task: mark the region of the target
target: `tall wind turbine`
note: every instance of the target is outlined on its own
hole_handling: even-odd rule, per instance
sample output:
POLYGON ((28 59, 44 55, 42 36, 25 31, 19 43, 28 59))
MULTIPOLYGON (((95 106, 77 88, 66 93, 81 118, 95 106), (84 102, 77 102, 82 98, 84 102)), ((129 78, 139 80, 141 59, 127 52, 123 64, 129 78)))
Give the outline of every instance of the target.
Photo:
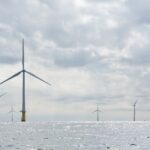
POLYGON ((22 39, 22 70, 13 75, 2 82, 0 84, 2 84, 15 77, 21 74, 22 72, 22 108, 21 113, 22 113, 21 117, 21 121, 24 122, 26 121, 26 110, 25 95, 25 75, 26 73, 34 77, 35 78, 36 78, 49 85, 51 85, 51 84, 45 81, 39 77, 30 72, 26 70, 25 71, 25 66, 24 51, 24 39, 22 39))
POLYGON ((99 105, 97 103, 97 109, 93 112, 97 112, 97 121, 99 121, 99 112, 101 112, 99 108, 99 105))
POLYGON ((138 101, 136 100, 133 106, 134 107, 133 120, 134 122, 136 119, 136 115, 135 117, 136 113, 136 105, 138 101))

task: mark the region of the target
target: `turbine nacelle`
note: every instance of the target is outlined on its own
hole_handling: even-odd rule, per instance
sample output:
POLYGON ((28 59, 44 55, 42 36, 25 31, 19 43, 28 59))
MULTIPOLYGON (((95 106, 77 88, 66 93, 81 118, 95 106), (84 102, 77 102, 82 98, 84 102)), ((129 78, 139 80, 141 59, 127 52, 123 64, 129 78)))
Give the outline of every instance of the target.
POLYGON ((134 108, 135 107, 138 101, 137 99, 134 104, 134 108))
POLYGON ((93 113, 97 112, 97 121, 99 121, 99 112, 101 112, 100 108, 99 110, 99 105, 97 103, 97 108, 93 113))

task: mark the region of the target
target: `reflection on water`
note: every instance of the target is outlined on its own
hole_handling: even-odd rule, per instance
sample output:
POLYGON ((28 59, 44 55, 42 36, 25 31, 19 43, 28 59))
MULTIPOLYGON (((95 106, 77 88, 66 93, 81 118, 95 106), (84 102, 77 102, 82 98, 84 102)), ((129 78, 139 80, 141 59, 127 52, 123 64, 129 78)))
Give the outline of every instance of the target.
POLYGON ((149 138, 150 140, 150 127, 149 129, 150 123, 148 122, 139 122, 135 123, 127 122, 82 122, 84 123, 78 122, 48 122, 44 123, 0 123, 0 150, 13 150, 17 149, 24 150, 102 150, 109 149, 114 150, 119 149, 123 150, 138 149, 140 150, 145 149, 149 149, 150 145, 149 138))

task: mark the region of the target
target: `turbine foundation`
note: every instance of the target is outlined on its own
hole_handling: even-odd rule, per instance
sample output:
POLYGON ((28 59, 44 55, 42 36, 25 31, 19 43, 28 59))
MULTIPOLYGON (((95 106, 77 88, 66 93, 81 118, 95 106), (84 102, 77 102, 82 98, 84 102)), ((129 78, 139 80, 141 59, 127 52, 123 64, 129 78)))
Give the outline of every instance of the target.
POLYGON ((26 121, 26 112, 22 111, 22 116, 21 121, 24 122, 26 121))

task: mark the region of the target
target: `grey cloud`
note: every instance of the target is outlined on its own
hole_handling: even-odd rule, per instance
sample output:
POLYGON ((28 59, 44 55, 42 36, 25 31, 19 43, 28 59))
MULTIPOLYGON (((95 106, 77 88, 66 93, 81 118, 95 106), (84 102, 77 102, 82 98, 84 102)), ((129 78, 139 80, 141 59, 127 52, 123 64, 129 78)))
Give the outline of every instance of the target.
POLYGON ((149 45, 145 45, 145 46, 140 48, 135 46, 133 49, 131 48, 130 52, 128 57, 125 57, 121 59, 121 62, 123 62, 131 65, 142 66, 148 65, 149 67, 150 63, 150 58, 149 60, 150 56, 150 52, 149 49, 150 45, 148 44, 149 45))
MULTIPOLYGON (((73 5, 74 4, 67 1, 60 2, 62 3, 44 1, 45 5, 44 6, 42 1, 37 1, 37 8, 35 3, 27 1, 23 2, 14 1, 8 8, 12 5, 12 9, 13 8, 18 5, 17 9, 13 9, 11 14, 10 12, 6 15, 12 19, 12 21, 3 17, 3 22, 8 23, 7 21, 9 20, 11 25, 15 31, 12 31, 14 35, 19 36, 21 35, 20 33, 33 42, 35 42, 32 39, 35 32, 40 31, 43 37, 52 41, 57 45, 64 48, 69 47, 87 47, 91 45, 98 46, 106 46, 110 48, 124 45, 120 39, 125 37, 127 32, 126 31, 125 26, 121 27, 122 28, 112 30, 107 28, 106 22, 106 18, 110 17, 113 18, 122 12, 117 12, 116 9, 106 10, 109 15, 107 16, 103 16, 101 10, 95 10, 92 5, 89 9, 84 8, 83 10, 79 9, 73 5), (88 17, 92 17, 93 19, 86 23, 82 22, 81 18, 85 18, 88 17), (17 13, 19 12, 24 12, 21 14, 17 13), (15 33, 13 32, 18 32, 18 35, 15 33), (97 13, 96 16, 93 12, 97 13), (33 4, 35 6, 32 8, 33 4)), ((121 14, 121 16, 116 20, 120 20, 126 16, 121 14)), ((7 13, 6 9, 1 9, 2 13, 7 13)))
POLYGON ((98 46, 117 47, 117 45, 122 45, 122 41, 120 41, 121 38, 126 36, 127 30, 125 25, 122 26, 117 29, 111 29, 107 28, 106 19, 109 17, 113 18, 117 21, 123 20, 124 17, 125 19, 125 14, 123 13, 121 9, 116 11, 115 7, 114 9, 106 10, 106 14, 110 14, 107 16, 103 16, 101 10, 97 10, 92 7, 92 6, 88 8, 84 8, 83 10, 71 6, 71 10, 69 5, 65 5, 63 10, 59 8, 56 12, 54 9, 52 14, 50 10, 46 13, 50 13, 46 17, 40 25, 38 28, 43 27, 42 31, 41 32, 44 38, 47 39, 51 40, 55 43, 60 47, 65 47, 63 48, 70 47, 87 47, 91 45, 98 46), (88 21, 84 23, 81 18, 89 18, 87 17, 92 18, 88 21), (122 14, 121 15, 121 16, 117 18, 118 13, 122 14))
POLYGON ((128 6, 129 7, 131 12, 134 13, 131 15, 135 15, 133 17, 133 19, 139 22, 140 23, 145 23, 147 24, 148 23, 149 25, 150 19, 149 15, 150 11, 150 1, 148 0, 141 0, 143 1, 139 0, 127 0, 126 2, 128 6))
POLYGON ((0 63, 3 64, 15 64, 19 62, 20 60, 20 59, 12 57, 6 56, 7 57, 2 56, 1 58, 0 56, 0 63))
POLYGON ((123 2, 125 1, 123 0, 85 0, 85 1, 93 3, 109 3, 107 4, 111 3, 118 2, 116 3, 123 2))
POLYGON ((79 51, 78 50, 76 51, 61 51, 61 52, 59 51, 56 53, 54 55, 55 58, 54 59, 56 65, 67 67, 78 67, 88 65, 90 63, 94 63, 92 62, 98 61, 99 56, 92 56, 92 54, 89 50, 89 52, 87 51, 81 51, 83 50, 79 51))

